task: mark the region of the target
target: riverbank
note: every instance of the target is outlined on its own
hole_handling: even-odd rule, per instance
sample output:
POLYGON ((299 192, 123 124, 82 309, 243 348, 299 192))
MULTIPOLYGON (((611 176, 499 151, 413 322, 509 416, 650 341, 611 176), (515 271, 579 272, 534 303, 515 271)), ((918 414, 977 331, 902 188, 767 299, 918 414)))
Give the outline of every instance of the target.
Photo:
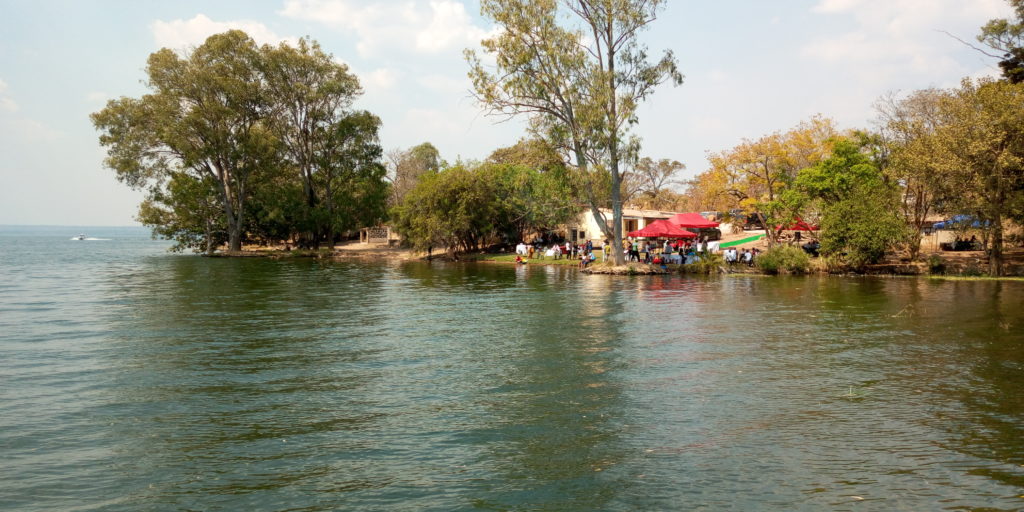
MULTIPOLYGON (((824 258, 812 258, 805 274, 828 275, 884 275, 985 278, 988 263, 985 254, 980 251, 938 252, 923 254, 921 260, 910 262, 891 257, 882 262, 859 269, 842 266, 824 258)), ((217 252, 212 257, 246 258, 259 257, 275 259, 306 258, 323 259, 358 259, 372 261, 411 261, 428 259, 428 254, 402 247, 364 244, 356 241, 317 250, 293 249, 283 246, 247 246, 240 252, 217 252)), ((593 274, 644 275, 684 273, 719 274, 766 274, 760 268, 741 265, 728 266, 721 262, 699 265, 667 265, 663 268, 655 265, 631 264, 621 267, 609 267, 598 261, 584 272, 593 274)), ((469 253, 459 255, 458 262, 515 264, 516 255, 512 253, 469 253)), ((1024 278, 1024 248, 1012 248, 1005 255, 1004 275, 1011 278, 1024 278)), ((545 257, 527 260, 528 265, 579 267, 579 259, 545 257)), ((432 253, 434 259, 447 259, 443 250, 432 253)))
POLYGON ((401 247, 366 244, 356 241, 315 249, 297 249, 284 245, 258 246, 245 246, 242 251, 236 252, 225 251, 214 253, 209 257, 243 258, 298 259, 302 258, 325 259, 342 259, 351 258, 373 260, 390 260, 409 261, 426 258, 428 254, 401 247))
MULTIPOLYGON (((824 258, 812 258, 805 274, 820 275, 927 276, 941 278, 970 278, 1024 280, 1024 249, 1014 249, 1007 252, 1004 272, 1007 278, 992 278, 984 276, 988 261, 982 252, 935 253, 927 255, 925 261, 904 261, 894 258, 858 269, 839 265, 824 258)), ((718 261, 703 265, 666 265, 664 269, 655 265, 634 264, 610 268, 599 261, 583 272, 597 274, 631 275, 646 274, 698 273, 703 274, 738 274, 769 275, 761 269, 739 264, 730 266, 718 261)), ((505 253, 478 253, 465 255, 459 261, 515 264, 516 255, 505 253)), ((579 259, 534 258, 527 261, 529 265, 579 266, 579 259)))

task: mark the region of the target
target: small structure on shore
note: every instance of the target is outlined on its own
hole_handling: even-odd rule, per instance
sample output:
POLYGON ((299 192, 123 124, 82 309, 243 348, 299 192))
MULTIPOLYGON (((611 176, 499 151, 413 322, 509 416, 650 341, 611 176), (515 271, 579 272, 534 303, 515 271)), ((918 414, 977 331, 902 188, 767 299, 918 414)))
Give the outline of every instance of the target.
POLYGON ((388 226, 377 226, 364 228, 360 230, 360 243, 368 245, 380 245, 391 246, 398 245, 401 239, 399 235, 388 226))

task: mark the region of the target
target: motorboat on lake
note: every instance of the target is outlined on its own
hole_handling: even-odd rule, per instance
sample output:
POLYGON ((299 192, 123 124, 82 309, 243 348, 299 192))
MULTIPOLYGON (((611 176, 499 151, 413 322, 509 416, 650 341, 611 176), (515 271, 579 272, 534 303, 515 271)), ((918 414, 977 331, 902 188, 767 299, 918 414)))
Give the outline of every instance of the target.
POLYGON ((84 241, 86 237, 85 236, 84 234, 80 234, 76 236, 71 239, 74 240, 84 241))

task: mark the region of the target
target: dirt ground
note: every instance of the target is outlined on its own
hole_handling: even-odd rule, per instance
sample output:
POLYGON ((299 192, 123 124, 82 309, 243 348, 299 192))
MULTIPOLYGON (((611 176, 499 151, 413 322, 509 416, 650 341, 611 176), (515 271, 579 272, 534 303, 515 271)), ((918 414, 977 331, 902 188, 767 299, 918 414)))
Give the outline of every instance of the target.
MULTIPOLYGON (((923 247, 918 262, 910 262, 895 256, 888 258, 880 264, 876 270, 883 272, 891 270, 896 273, 929 273, 928 259, 933 255, 937 255, 945 264, 947 273, 955 274, 979 272, 985 274, 988 270, 988 258, 984 251, 943 251, 927 250, 923 247)), ((1004 274, 1010 276, 1024 276, 1024 248, 1018 247, 1005 247, 1004 252, 1004 274)), ((721 243, 747 238, 759 234, 764 234, 763 230, 757 231, 744 231, 740 233, 723 233, 721 243)), ((757 248, 761 251, 768 250, 767 240, 763 239, 735 247, 739 250, 757 248)), ((806 243, 814 238, 807 233, 801 233, 801 243, 806 243)))
MULTIPOLYGON (((426 256, 426 254, 397 246, 387 246, 375 244, 364 244, 358 241, 351 241, 334 245, 334 250, 335 256, 344 257, 348 256, 357 257, 367 257, 406 260, 410 260, 419 259, 426 256)), ((435 255, 439 255, 444 253, 439 253, 435 250, 435 255)))
MULTIPOLYGON (((947 266, 947 271, 957 273, 979 271, 987 274, 988 266, 988 257, 984 251, 930 251, 922 253, 921 257, 925 262, 933 255, 939 256, 947 266)), ((1018 276, 1024 275, 1024 248, 1016 247, 1012 248, 1004 248, 1004 260, 1003 269, 1005 275, 1018 276)))
MULTIPOLYGON (((331 257, 344 258, 348 257, 399 260, 408 261, 426 257, 426 253, 420 253, 406 248, 395 246, 388 246, 377 244, 364 244, 358 241, 350 241, 337 244, 331 250, 331 257)), ((265 246, 244 246, 242 253, 234 256, 275 257, 286 257, 290 255, 302 255, 303 251, 282 244, 265 246)), ((435 251, 435 256, 444 253, 435 251)), ((326 251, 326 246, 321 249, 326 251)))

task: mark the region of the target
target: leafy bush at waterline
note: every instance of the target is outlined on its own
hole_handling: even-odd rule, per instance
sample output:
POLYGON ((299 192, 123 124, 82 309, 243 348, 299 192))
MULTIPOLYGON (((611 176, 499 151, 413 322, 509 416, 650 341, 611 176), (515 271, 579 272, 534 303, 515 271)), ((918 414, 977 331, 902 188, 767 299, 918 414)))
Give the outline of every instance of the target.
POLYGON ((933 275, 942 275, 946 273, 946 265, 944 261, 940 256, 933 254, 928 259, 929 273, 933 275))
POLYGON ((725 265, 724 257, 720 254, 703 254, 695 263, 680 266, 683 273, 699 274, 711 274, 718 273, 725 265))
POLYGON ((807 273, 810 267, 810 258, 803 250, 795 246, 785 245, 781 245, 770 249, 757 257, 756 262, 759 268, 764 272, 770 274, 777 274, 783 271, 796 274, 800 274, 807 273))

